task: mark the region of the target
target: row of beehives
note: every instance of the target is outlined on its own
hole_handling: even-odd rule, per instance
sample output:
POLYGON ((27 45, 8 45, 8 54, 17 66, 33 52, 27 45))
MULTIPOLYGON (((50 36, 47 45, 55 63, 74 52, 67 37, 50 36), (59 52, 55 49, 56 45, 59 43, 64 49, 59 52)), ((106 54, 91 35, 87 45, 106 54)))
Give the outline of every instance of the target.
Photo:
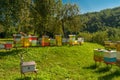
MULTIPOLYGON (((106 49, 115 49, 117 48, 115 47, 120 47, 119 43, 120 45, 120 41, 113 42, 111 41, 104 41, 104 45, 106 49)), ((116 49, 120 49, 120 48, 118 48, 116 49)))
POLYGON ((9 43, 0 43, 0 49, 11 49, 13 47, 11 42, 7 42, 9 43))
MULTIPOLYGON (((94 49, 94 58, 95 62, 103 62, 107 64, 118 64, 116 65, 120 66, 120 51, 113 50, 99 49, 94 49)), ((119 50, 118 48, 117 50, 119 50)))
POLYGON ((55 35, 55 39, 51 38, 48 37, 50 36, 42 36, 42 38, 38 38, 37 36, 23 36, 20 34, 14 34, 13 37, 14 38, 13 43, 9 43, 8 41, 8 43, 0 44, 0 49, 3 48, 7 49, 11 49, 13 47, 22 47, 37 46, 61 46, 65 44, 75 45, 78 44, 83 44, 84 43, 84 39, 82 38, 81 37, 76 40, 76 36, 74 35, 69 35, 69 36, 68 40, 67 38, 62 38, 62 36, 60 35, 55 35))

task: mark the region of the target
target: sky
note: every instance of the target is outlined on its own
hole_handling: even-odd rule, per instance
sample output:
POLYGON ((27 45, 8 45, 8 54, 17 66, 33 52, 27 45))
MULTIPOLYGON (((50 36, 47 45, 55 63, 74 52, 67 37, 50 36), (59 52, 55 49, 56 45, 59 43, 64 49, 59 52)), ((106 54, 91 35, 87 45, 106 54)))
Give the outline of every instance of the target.
POLYGON ((89 12, 100 12, 98 11, 110 8, 120 7, 120 0, 62 0, 64 4, 65 3, 75 3, 79 6, 80 12, 81 14, 89 12))

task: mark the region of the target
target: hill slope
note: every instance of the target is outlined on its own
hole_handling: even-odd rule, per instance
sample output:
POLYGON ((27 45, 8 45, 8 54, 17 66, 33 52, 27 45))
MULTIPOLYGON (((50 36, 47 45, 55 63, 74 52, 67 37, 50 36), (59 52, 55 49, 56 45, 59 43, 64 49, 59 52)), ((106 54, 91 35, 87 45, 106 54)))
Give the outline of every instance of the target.
POLYGON ((53 47, 40 47, 21 49, 23 48, 16 50, 14 49, 9 51, 1 50, 0 51, 0 80, 33 80, 35 77, 35 75, 30 73, 27 73, 25 78, 21 78, 20 72, 20 68, 19 63, 20 65, 20 59, 19 55, 22 54, 24 54, 24 59, 25 61, 29 61, 33 60, 36 61, 38 70, 37 80, 119 80, 120 78, 118 75, 120 75, 120 72, 117 71, 117 68, 119 67, 113 66, 112 70, 106 71, 106 65, 102 63, 99 67, 95 68, 94 66, 93 53, 93 49, 98 48, 103 48, 103 46, 97 44, 89 43, 85 43, 84 45, 78 46, 71 46, 53 47))

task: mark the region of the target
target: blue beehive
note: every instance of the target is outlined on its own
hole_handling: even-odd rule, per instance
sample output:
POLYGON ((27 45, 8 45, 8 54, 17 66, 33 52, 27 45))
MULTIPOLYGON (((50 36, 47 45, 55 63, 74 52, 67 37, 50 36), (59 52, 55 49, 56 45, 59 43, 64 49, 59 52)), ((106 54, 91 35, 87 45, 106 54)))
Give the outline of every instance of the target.
POLYGON ((114 50, 108 50, 104 52, 104 62, 107 64, 115 64, 116 62, 116 53, 118 53, 114 50))

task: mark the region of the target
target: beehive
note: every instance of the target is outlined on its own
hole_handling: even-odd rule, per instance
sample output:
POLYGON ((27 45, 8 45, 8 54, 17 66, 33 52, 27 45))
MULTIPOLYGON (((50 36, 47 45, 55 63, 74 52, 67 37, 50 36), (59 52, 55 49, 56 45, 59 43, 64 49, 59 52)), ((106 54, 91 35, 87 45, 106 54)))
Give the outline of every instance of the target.
POLYGON ((81 44, 85 43, 84 42, 84 38, 80 37, 78 39, 78 43, 81 44))
POLYGON ((56 40, 54 39, 50 39, 50 46, 55 46, 56 44, 56 40))
POLYGON ((37 45, 38 40, 37 42, 38 38, 37 36, 30 36, 29 39, 31 46, 37 46, 37 45))
POLYGON ((118 41, 116 45, 116 48, 119 53, 120 51, 120 41, 118 41))
POLYGON ((60 35, 55 35, 56 43, 57 46, 62 46, 62 36, 60 35))
POLYGON ((103 57, 105 50, 103 49, 94 49, 94 60, 97 62, 99 62, 103 61, 103 57))
POLYGON ((119 67, 120 65, 120 52, 118 51, 117 50, 116 59, 117 59, 116 63, 119 67))
POLYGON ((22 62, 21 67, 21 73, 32 72, 36 71, 36 63, 33 61, 29 62, 22 62))
POLYGON ((42 36, 42 46, 49 46, 50 44, 49 36, 42 36))
POLYGON ((104 57, 104 62, 107 64, 115 64, 116 62, 116 53, 118 53, 114 50, 110 50, 110 52, 108 49, 106 52, 105 50, 104 57))
POLYGON ((62 38, 62 44, 65 45, 69 42, 68 41, 66 38, 62 38))
POLYGON ((108 48, 106 49, 110 48, 110 45, 111 41, 104 41, 105 48, 108 48))
POLYGON ((70 45, 74 45, 75 39, 75 35, 69 35, 69 43, 70 45))
POLYGON ((11 49, 12 47, 12 43, 6 43, 4 44, 5 48, 6 49, 11 49))
POLYGON ((22 46, 22 42, 21 39, 22 35, 20 34, 13 34, 14 40, 14 47, 21 47, 22 46))
POLYGON ((22 38, 23 47, 29 47, 30 45, 29 37, 27 36, 26 36, 22 38))
POLYGON ((1 43, 0 44, 0 49, 4 49, 5 47, 5 45, 1 43))

